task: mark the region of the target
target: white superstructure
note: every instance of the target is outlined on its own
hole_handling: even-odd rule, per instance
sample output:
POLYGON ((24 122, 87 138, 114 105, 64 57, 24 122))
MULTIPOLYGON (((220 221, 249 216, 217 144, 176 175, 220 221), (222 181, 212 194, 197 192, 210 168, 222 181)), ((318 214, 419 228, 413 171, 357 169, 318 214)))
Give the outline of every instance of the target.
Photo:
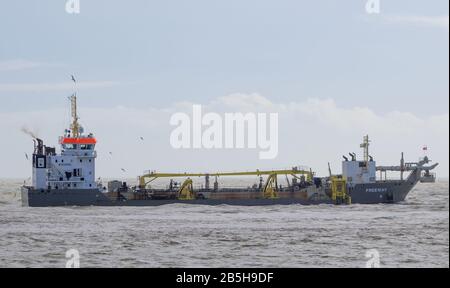
POLYGON ((372 183, 376 183, 376 163, 369 155, 369 137, 365 135, 363 143, 359 146, 364 149, 364 160, 357 160, 355 154, 350 154, 352 159, 349 161, 347 160, 342 162, 342 171, 343 177, 347 182, 348 186, 352 186, 356 184, 372 183))
POLYGON ((92 134, 84 135, 83 129, 79 124, 76 109, 76 97, 74 94, 71 99, 73 121, 70 128, 65 131, 64 136, 60 137, 59 142, 61 146, 61 153, 57 154, 55 148, 48 147, 44 146, 42 140, 36 138, 35 149, 33 156, 33 163, 32 184, 35 189, 96 189, 95 176, 95 162, 96 156, 95 146, 97 142, 92 134))

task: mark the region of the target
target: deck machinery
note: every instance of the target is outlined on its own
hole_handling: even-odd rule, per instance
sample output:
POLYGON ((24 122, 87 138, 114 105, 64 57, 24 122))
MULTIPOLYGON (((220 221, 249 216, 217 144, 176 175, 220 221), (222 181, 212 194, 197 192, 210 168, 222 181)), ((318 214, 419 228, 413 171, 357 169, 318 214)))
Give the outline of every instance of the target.
POLYGON ((42 207, 53 206, 152 206, 177 203, 214 205, 222 204, 235 205, 316 204, 344 204, 359 203, 363 204, 386 203, 394 203, 405 200, 406 196, 419 181, 432 182, 423 180, 438 164, 426 166, 431 161, 426 157, 417 162, 405 163, 402 153, 400 166, 377 166, 372 156, 369 155, 369 137, 365 136, 361 145, 363 152, 363 160, 358 160, 355 153, 349 153, 350 157, 343 156, 342 174, 319 177, 310 169, 296 167, 284 170, 259 170, 248 172, 210 173, 165 173, 149 172, 139 177, 138 186, 130 187, 124 182, 110 181, 106 187, 101 183, 95 181, 96 139, 93 134, 85 135, 77 114, 77 98, 74 94, 71 98, 72 121, 70 128, 65 130, 64 136, 60 137, 61 152, 57 154, 55 148, 45 146, 41 139, 34 139, 35 143, 32 165, 32 184, 23 186, 21 190, 22 202, 24 206, 42 207), (240 176, 252 176, 259 177, 259 182, 247 187, 220 187, 218 177, 238 177, 240 176), (168 188, 159 188, 150 186, 157 179, 170 179, 168 188), (400 180, 388 180, 386 176, 387 171, 399 171, 401 175, 400 180), (195 189, 193 178, 204 177, 204 186, 195 189), (286 184, 281 186, 278 180, 280 176, 286 177, 286 184), (182 178, 182 182, 176 182, 173 178, 182 178), (375 177, 378 170, 381 178, 375 177), (209 181, 214 178, 213 186, 209 181), (405 179, 404 173, 409 173, 405 179))
POLYGON ((279 192, 285 191, 278 183, 278 175, 292 176, 292 185, 287 178, 288 186, 294 190, 300 190, 300 188, 308 186, 312 181, 314 173, 310 170, 306 170, 295 167, 289 170, 273 170, 261 171, 257 170, 253 172, 234 172, 209 174, 205 173, 162 173, 150 172, 139 177, 139 191, 149 193, 148 195, 162 195, 167 194, 165 189, 164 191, 148 188, 148 184, 159 178, 180 178, 178 177, 188 178, 180 185, 172 179, 170 180, 169 191, 174 193, 170 193, 168 197, 174 197, 185 200, 191 200, 205 197, 205 194, 211 197, 211 192, 218 193, 218 192, 227 193, 230 198, 232 193, 236 193, 235 198, 244 197, 244 195, 248 197, 271 199, 275 199, 279 197, 279 192), (245 189, 238 189, 234 188, 230 190, 223 189, 219 189, 218 177, 231 177, 234 176, 259 176, 260 180, 259 185, 254 185, 245 189), (204 177, 205 181, 204 187, 198 191, 194 191, 193 186, 193 180, 189 177, 204 177), (210 178, 215 177, 213 188, 210 187, 210 178), (264 184, 263 176, 268 176, 264 184))

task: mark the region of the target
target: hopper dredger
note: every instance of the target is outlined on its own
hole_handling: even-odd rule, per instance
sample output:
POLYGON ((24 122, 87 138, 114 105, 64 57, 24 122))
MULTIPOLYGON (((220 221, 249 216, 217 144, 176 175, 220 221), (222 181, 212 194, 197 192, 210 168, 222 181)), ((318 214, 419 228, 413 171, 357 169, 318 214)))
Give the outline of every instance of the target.
POLYGON ((222 173, 167 173, 149 172, 139 177, 139 185, 130 188, 125 182, 111 181, 105 186, 95 179, 95 162, 97 155, 95 149, 97 141, 93 134, 85 134, 78 121, 77 108, 77 98, 74 94, 70 99, 73 121, 59 141, 61 148, 59 155, 55 148, 45 146, 42 140, 35 138, 35 144, 32 160, 32 182, 30 186, 24 185, 21 190, 22 205, 34 207, 63 206, 153 206, 177 203, 215 205, 221 204, 254 206, 259 205, 296 204, 344 204, 359 203, 363 204, 392 203, 403 201, 411 190, 419 181, 432 182, 429 174, 438 164, 427 166, 430 162, 427 156, 417 162, 404 162, 403 153, 399 166, 377 166, 373 158, 369 154, 369 137, 365 136, 361 145, 363 152, 363 159, 358 160, 355 153, 350 153, 342 162, 342 173, 338 175, 329 174, 325 177, 318 177, 309 169, 294 166, 293 169, 222 173), (220 187, 217 178, 232 176, 259 176, 259 182, 245 188, 220 187), (153 181, 162 178, 170 179, 167 189, 151 187, 153 181), (400 180, 388 180, 386 175, 388 171, 400 172, 400 180), (196 189, 192 178, 204 178, 204 185, 196 189), (287 185, 279 185, 278 176, 285 176, 287 185), (183 178, 179 182, 172 180, 175 178, 183 178))

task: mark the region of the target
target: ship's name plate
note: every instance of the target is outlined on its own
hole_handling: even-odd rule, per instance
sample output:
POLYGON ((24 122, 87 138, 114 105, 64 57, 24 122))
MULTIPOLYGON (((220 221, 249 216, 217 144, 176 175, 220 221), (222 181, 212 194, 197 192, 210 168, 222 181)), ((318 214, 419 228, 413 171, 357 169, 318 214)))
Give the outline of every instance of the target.
POLYGON ((378 193, 387 192, 388 188, 366 188, 366 192, 371 193, 378 193))

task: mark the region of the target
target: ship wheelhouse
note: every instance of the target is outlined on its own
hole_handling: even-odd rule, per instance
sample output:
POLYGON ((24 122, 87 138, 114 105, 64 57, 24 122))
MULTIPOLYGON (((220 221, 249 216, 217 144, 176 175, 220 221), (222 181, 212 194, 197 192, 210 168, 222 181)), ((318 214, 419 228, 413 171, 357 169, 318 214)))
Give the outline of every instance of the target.
MULTIPOLYGON (((87 156, 95 153, 95 146, 97 142, 96 138, 91 134, 87 135, 89 136, 70 137, 70 134, 63 137, 60 137, 59 144, 60 142, 62 154, 67 155, 77 155, 81 156, 82 155, 87 156)), ((69 129, 66 133, 70 133, 69 129)))

